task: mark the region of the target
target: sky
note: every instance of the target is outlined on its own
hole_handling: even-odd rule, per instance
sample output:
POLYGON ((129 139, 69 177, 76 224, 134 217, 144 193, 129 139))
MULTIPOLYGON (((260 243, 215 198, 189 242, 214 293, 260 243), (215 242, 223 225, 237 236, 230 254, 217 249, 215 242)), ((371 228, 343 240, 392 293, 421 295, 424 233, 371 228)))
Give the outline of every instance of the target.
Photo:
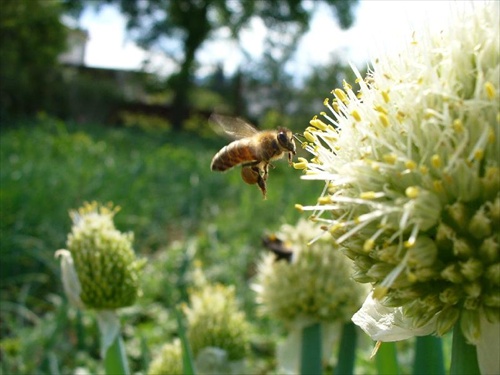
MULTIPOLYGON (((365 0, 360 2, 356 10, 355 24, 349 30, 340 30, 331 10, 319 5, 313 16, 308 33, 303 36, 294 58, 287 68, 290 73, 299 76, 304 76, 316 65, 329 63, 335 54, 340 55, 347 61, 361 67, 381 53, 392 53, 400 49, 411 40, 412 33, 422 33, 426 27, 435 30, 442 29, 455 12, 467 12, 480 1, 451 0, 443 1, 419 0, 415 1, 373 0, 365 0)), ((147 53, 136 46, 126 33, 125 20, 115 8, 106 5, 98 13, 93 9, 86 9, 79 21, 79 27, 87 30, 89 34, 84 63, 89 66, 125 69, 140 69, 147 53)), ((203 76, 213 71, 218 64, 223 64, 225 73, 231 75, 244 60, 243 55, 234 41, 229 41, 223 30, 219 33, 219 40, 206 42, 196 56, 202 68, 196 74, 203 76)), ((263 52, 262 44, 265 34, 265 29, 260 19, 254 19, 240 37, 245 50, 249 52, 253 58, 258 58, 263 52)), ((171 73, 175 67, 159 53, 152 56, 151 70, 165 74, 171 73)))

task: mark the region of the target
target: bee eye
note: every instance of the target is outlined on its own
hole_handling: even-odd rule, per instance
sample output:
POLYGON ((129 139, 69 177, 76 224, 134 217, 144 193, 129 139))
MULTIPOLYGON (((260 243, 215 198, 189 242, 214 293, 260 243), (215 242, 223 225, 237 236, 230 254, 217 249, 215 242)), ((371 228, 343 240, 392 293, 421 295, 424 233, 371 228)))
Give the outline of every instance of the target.
POLYGON ((279 132, 277 137, 280 144, 283 146, 287 145, 289 142, 285 133, 283 132, 279 132))

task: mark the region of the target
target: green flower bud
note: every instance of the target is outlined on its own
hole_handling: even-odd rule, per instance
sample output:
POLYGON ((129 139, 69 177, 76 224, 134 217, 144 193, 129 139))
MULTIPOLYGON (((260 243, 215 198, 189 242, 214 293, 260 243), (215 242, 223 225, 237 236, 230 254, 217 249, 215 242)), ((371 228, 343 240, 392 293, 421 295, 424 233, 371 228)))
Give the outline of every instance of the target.
POLYGON ((446 306, 440 313, 437 317, 437 326, 436 331, 438 335, 443 335, 447 332, 451 330, 459 318, 460 314, 460 309, 456 307, 450 306, 446 306))
POLYGON ((491 221, 485 213, 483 209, 479 209, 471 219, 469 223, 468 231, 477 239, 481 239, 490 235, 492 230, 491 225, 491 221))
POLYGON ((352 315, 361 305, 363 299, 367 293, 366 288, 351 279, 352 268, 351 263, 337 250, 331 250, 332 242, 327 236, 321 236, 322 230, 310 222, 302 220, 295 226, 285 225, 281 227, 280 232, 277 237, 293 246, 293 257, 290 263, 283 261, 276 261, 274 254, 265 255, 258 266, 256 281, 253 287, 257 294, 257 300, 260 304, 260 312, 290 324, 298 321, 321 322, 348 321, 352 315), (309 244, 310 238, 318 238, 314 243, 309 244))
POLYGON ((71 254, 81 287, 80 298, 86 307, 98 309, 115 309, 132 305, 140 293, 139 284, 139 274, 146 260, 137 260, 132 247, 133 233, 120 233, 114 226, 113 215, 117 212, 116 208, 100 206, 95 202, 90 204, 86 204, 78 210, 70 213, 74 224, 67 240, 67 246, 71 254))
POLYGON ((148 370, 148 375, 162 375, 166 374, 173 375, 180 375, 184 374, 183 370, 182 359, 182 352, 180 342, 177 338, 173 343, 168 343, 163 346, 160 351, 153 359, 148 370))
POLYGON ((238 309, 234 287, 230 287, 217 284, 218 285, 207 285, 199 289, 192 291, 190 298, 190 305, 184 309, 186 315, 188 326, 187 335, 192 350, 195 357, 205 348, 210 347, 214 347, 222 349, 227 352, 229 361, 237 361, 243 359, 247 354, 249 342, 249 325, 243 312, 238 309))

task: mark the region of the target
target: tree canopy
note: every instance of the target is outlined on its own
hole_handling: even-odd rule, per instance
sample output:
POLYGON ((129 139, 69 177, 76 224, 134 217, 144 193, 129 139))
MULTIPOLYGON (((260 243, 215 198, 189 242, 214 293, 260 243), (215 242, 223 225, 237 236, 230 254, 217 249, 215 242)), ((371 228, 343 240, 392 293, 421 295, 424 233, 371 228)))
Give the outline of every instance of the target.
MULTIPOLYGON (((268 29, 274 30, 285 25, 289 26, 285 31, 292 34, 290 41, 295 42, 308 28, 314 6, 319 2, 300 0, 279 0, 259 1, 237 0, 155 0, 141 1, 119 0, 101 0, 100 4, 107 3, 118 5, 128 19, 127 28, 140 45, 146 48, 156 48, 170 54, 178 63, 179 71, 170 78, 169 84, 175 93, 173 103, 174 125, 180 126, 188 111, 188 94, 192 86, 196 61, 196 53, 202 45, 218 28, 228 27, 234 39, 238 39, 238 33, 254 17, 260 17, 268 29), (180 42, 180 47, 175 51, 169 50, 168 45, 174 45, 172 41, 180 42)), ((341 27, 346 28, 353 24, 353 9, 359 0, 323 0, 323 2, 331 6, 341 27)))

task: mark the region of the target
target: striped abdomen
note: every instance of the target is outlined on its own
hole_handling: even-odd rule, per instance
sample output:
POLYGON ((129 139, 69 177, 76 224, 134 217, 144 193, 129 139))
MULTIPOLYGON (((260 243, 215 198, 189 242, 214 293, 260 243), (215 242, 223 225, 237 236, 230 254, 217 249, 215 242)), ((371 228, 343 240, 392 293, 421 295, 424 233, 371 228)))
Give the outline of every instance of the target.
POLYGON ((213 158, 211 164, 211 169, 215 171, 224 171, 238 165, 246 163, 251 163, 259 160, 258 156, 255 154, 254 149, 251 145, 251 139, 247 138, 245 139, 237 140, 222 148, 213 158))

